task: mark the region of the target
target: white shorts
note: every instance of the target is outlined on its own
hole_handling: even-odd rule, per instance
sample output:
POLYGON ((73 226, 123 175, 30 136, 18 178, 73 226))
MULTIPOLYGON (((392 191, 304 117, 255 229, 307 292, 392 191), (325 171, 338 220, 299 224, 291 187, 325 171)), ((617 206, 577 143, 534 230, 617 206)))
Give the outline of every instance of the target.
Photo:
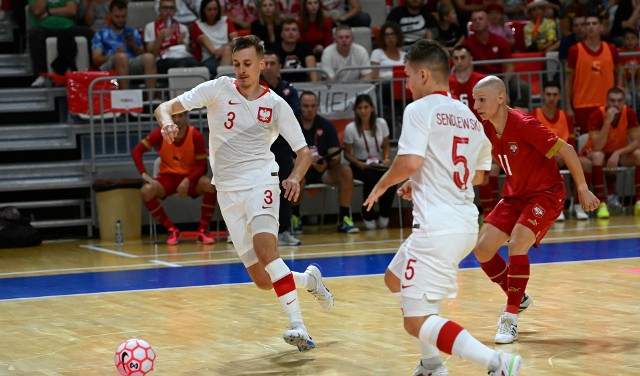
POLYGON ((235 249, 246 267, 253 265, 258 262, 253 247, 253 236, 258 233, 270 233, 277 237, 278 233, 278 226, 280 198, 279 184, 271 184, 245 190, 233 191, 217 191, 218 204, 232 240, 235 249), (257 217, 261 219, 257 221, 253 221, 257 217))
POLYGON ((433 237, 418 237, 413 234, 403 243, 387 268, 401 280, 401 294, 403 298, 409 298, 432 302, 446 298, 455 298, 457 294, 457 275, 459 263, 471 252, 477 241, 477 233, 470 234, 456 234, 433 237))

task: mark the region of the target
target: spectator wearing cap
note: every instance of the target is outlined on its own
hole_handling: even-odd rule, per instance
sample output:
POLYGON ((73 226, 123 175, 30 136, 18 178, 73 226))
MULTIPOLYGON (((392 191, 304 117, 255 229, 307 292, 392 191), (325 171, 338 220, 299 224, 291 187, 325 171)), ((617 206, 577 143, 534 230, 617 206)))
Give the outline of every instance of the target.
POLYGON ((531 22, 524 27, 525 45, 528 52, 545 52, 558 50, 559 43, 556 24, 554 20, 544 17, 545 8, 549 5, 546 0, 535 0, 527 5, 527 10, 531 22))
POLYGON ((515 41, 514 34, 511 27, 505 24, 505 11, 503 6, 499 4, 494 3, 487 5, 485 9, 488 15, 489 23, 489 32, 499 35, 506 39, 509 43, 512 49, 514 47, 515 41))

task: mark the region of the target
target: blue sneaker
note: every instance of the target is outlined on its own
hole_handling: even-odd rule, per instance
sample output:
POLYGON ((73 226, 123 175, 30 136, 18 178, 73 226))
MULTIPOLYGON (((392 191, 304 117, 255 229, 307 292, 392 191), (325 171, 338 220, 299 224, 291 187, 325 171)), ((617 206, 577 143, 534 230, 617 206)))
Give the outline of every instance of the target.
POLYGON ((353 221, 350 217, 346 216, 344 216, 342 220, 338 226, 338 232, 347 233, 357 233, 359 232, 359 228, 355 226, 355 225, 353 221))
POLYGON ((292 225, 293 229, 293 234, 302 234, 303 232, 301 217, 295 216, 297 215, 292 215, 291 220, 292 225))
POLYGON ((293 326, 283 334, 283 338, 285 342, 289 344, 297 347, 300 352, 304 352, 309 351, 315 348, 316 346, 314 342, 308 333, 304 326, 293 326))

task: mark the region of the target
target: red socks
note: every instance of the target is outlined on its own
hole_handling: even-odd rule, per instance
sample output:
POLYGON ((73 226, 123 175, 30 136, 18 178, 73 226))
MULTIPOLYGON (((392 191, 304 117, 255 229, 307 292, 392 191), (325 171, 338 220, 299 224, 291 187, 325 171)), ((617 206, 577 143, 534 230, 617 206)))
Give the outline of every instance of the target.
POLYGON ((486 262, 480 264, 482 269, 485 273, 491 280, 493 282, 497 284, 507 293, 508 283, 507 279, 509 267, 504 260, 500 254, 496 253, 493 258, 486 262))
POLYGON ((157 198, 152 198, 151 200, 144 202, 145 206, 154 219, 168 230, 173 227, 175 227, 174 223, 169 219, 166 213, 157 198))
POLYGON ((508 295, 506 312, 517 314, 530 276, 530 263, 528 255, 516 255, 509 257, 508 286, 507 297, 508 295))

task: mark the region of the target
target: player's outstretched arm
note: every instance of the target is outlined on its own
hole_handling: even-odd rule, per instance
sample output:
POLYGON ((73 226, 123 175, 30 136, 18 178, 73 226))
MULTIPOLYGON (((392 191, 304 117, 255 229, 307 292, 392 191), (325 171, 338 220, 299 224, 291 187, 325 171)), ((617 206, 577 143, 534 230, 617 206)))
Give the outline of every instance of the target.
POLYGON ((173 122, 172 117, 173 114, 185 112, 186 110, 181 103, 176 97, 159 105, 154 112, 154 115, 159 125, 162 129, 162 136, 170 145, 174 140, 178 133, 178 126, 173 122))
POLYGON ((312 157, 308 146, 305 146, 296 151, 296 157, 292 171, 289 177, 282 181, 282 186, 285 190, 285 198, 297 203, 300 192, 300 182, 304 177, 311 163, 312 157))
POLYGON ((573 147, 562 140, 563 144, 558 151, 558 153, 563 159, 573 178, 579 197, 579 201, 584 210, 591 211, 597 209, 600 202, 598 199, 588 188, 580 161, 573 147))
POLYGON ((424 158, 417 155, 398 155, 393 162, 390 169, 383 175, 373 189, 366 201, 362 204, 369 210, 383 193, 390 187, 406 180, 421 167, 424 162, 424 158))

